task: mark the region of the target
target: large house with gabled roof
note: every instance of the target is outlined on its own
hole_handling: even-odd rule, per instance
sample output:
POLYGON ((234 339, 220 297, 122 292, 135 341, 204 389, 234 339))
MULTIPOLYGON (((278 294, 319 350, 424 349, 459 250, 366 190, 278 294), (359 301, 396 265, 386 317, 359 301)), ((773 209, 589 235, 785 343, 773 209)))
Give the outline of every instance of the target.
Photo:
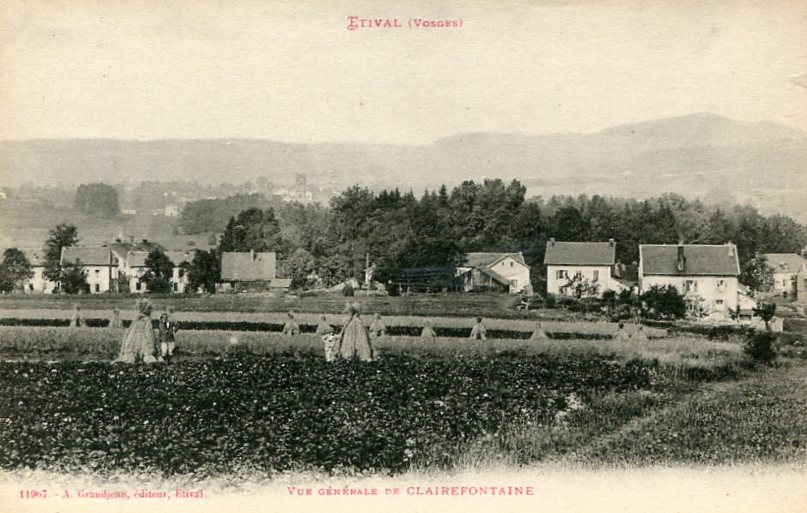
POLYGON ((726 318, 730 311, 736 311, 739 301, 739 284, 740 268, 736 245, 730 243, 723 245, 680 244, 676 245, 656 245, 644 244, 639 246, 640 259, 639 266, 639 282, 641 291, 645 292, 654 286, 674 286, 685 298, 688 309, 703 308, 711 318, 726 318))
POLYGON ((116 276, 116 270, 118 266, 117 259, 107 247, 83 247, 71 246, 62 248, 60 265, 63 269, 67 265, 78 264, 86 274, 86 279, 90 293, 102 293, 110 291, 116 276))
POLYGON ((575 281, 586 283, 590 287, 591 295, 600 296, 607 290, 618 292, 626 289, 630 289, 633 284, 620 277, 616 260, 616 243, 613 239, 603 242, 571 242, 557 241, 552 237, 547 243, 544 261, 547 273, 547 293, 562 296, 572 296, 574 292, 573 288, 575 281))
POLYGON ((522 252, 507 253, 473 252, 466 255, 463 262, 456 269, 457 277, 461 280, 466 291, 475 290, 490 290, 514 293, 527 292, 530 288, 530 267, 526 264, 522 252))

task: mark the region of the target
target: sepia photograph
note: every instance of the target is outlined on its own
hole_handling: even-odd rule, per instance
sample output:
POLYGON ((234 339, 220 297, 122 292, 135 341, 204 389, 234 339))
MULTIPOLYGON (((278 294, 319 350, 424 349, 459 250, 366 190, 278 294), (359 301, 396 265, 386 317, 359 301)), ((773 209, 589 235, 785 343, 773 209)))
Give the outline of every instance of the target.
POLYGON ((226 511, 353 512, 798 512, 807 510, 807 6, 798 0, 414 0, 410 2, 297 0, 7 0, 0 5, 0 512, 222 512, 226 511))

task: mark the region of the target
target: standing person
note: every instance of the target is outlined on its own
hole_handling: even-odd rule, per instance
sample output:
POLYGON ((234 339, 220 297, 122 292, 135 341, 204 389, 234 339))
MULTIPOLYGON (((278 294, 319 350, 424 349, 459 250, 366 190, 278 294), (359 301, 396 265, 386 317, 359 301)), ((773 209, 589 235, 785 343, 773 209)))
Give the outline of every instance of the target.
POLYGON ((534 340, 543 340, 548 339, 548 337, 542 327, 542 323, 538 322, 535 329, 532 334, 531 339, 534 340))
POLYGON ((292 336, 299 335, 300 331, 298 324, 295 322, 293 313, 289 312, 287 315, 287 320, 283 327, 282 332, 283 335, 287 335, 292 336))
POLYGON ((82 328, 86 327, 86 321, 84 317, 81 312, 81 308, 79 304, 75 304, 72 316, 70 322, 69 327, 73 328, 80 327, 82 328))
POLYGON ((335 361, 336 357, 336 348, 338 344, 339 340, 339 335, 334 333, 334 329, 329 325, 322 335, 322 339, 324 344, 324 348, 325 358, 327 362, 331 362, 335 361))
POLYGON ((153 363, 161 360, 157 351, 157 346, 151 319, 152 306, 149 300, 138 300, 137 305, 138 314, 125 333, 123 338, 119 355, 115 361, 125 363, 134 363, 141 360, 146 363, 153 363))
POLYGON ((166 363, 170 364, 175 347, 175 335, 178 330, 178 326, 170 317, 169 313, 163 313, 160 318, 160 321, 158 327, 160 350, 162 357, 166 363))
POLYGON ((363 361, 372 361, 373 357, 373 349, 370 343, 369 331, 361 319, 358 305, 354 303, 348 310, 350 317, 341 332, 339 338, 337 352, 342 358, 349 359, 357 359, 363 361))
POLYGON ((379 313, 376 313, 370 326, 370 334, 375 337, 379 337, 386 334, 386 327, 379 313))
POLYGON ((333 333, 333 329, 327 321, 325 316, 323 315, 317 325, 316 330, 316 334, 322 336, 328 333, 333 333))
POLYGON ((421 338, 435 338, 436 334, 434 330, 432 329, 432 325, 431 320, 426 320, 425 325, 422 330, 421 334, 421 338))
POLYGON ((112 330, 119 330, 123 328, 122 321, 120 317, 120 312, 118 308, 114 308, 113 311, 112 316, 110 320, 108 328, 112 330))
POLYGON ((482 323, 482 317, 477 317, 469 338, 475 340, 486 340, 486 329, 482 323))

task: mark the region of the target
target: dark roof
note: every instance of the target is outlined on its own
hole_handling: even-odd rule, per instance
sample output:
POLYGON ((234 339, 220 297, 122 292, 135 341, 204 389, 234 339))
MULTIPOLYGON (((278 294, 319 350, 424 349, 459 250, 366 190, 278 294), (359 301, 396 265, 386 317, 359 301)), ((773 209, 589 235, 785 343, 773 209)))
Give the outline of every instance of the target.
POLYGON ((107 266, 112 264, 112 258, 109 248, 105 247, 75 247, 71 246, 62 248, 61 264, 68 263, 73 263, 78 260, 82 265, 107 266))
POLYGON ((129 251, 127 254, 127 265, 130 267, 146 267, 146 260, 150 252, 148 251, 129 251))
POLYGON ((269 281, 276 278, 276 273, 275 262, 276 258, 274 252, 223 252, 222 257, 221 281, 269 281))
POLYGON ((771 267, 775 272, 782 273, 797 273, 802 264, 807 263, 807 259, 806 259, 795 253, 770 253, 768 254, 763 254, 767 261, 767 265, 771 267))
POLYGON ((507 257, 511 257, 518 262, 527 267, 527 265, 521 252, 511 253, 474 252, 466 254, 465 262, 459 267, 471 267, 479 269, 490 267, 507 257))
POLYGON ((724 245, 640 245, 640 269, 643 275, 679 275, 683 276, 698 275, 733 276, 738 276, 740 272, 736 246, 732 244, 724 245), (685 260, 683 271, 678 271, 678 254, 679 248, 683 248, 683 255, 685 260))
POLYGON ((506 286, 510 286, 510 280, 504 277, 491 269, 484 268, 480 269, 480 273, 488 276, 492 278, 499 283, 506 286))
POLYGON ((616 243, 612 242, 560 242, 551 240, 547 242, 544 264, 551 265, 611 265, 615 263, 615 251, 616 243))

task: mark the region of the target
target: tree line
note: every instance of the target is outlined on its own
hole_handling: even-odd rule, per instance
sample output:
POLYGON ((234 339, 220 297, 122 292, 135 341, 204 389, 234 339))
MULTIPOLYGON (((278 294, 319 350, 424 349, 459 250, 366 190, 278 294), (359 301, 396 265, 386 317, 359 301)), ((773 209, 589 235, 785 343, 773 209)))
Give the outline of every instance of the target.
MULTIPOLYGON (((331 199, 329 205, 295 203, 270 204, 257 194, 188 204, 183 213, 196 212, 182 224, 199 231, 224 226, 216 250, 198 251, 187 272, 193 285, 212 291, 218 278, 221 251, 276 251, 281 275, 291 278, 294 289, 311 285, 309 276, 318 276, 324 285, 338 284, 353 276, 362 279, 368 254, 379 278, 403 269, 460 265, 464 254, 477 251, 522 252, 538 279, 548 238, 565 241, 617 241, 617 259, 626 265, 638 261, 638 244, 713 244, 736 243, 745 278, 765 285, 765 264, 754 258, 757 253, 797 253, 807 245, 807 228, 784 215, 763 216, 751 205, 713 205, 671 194, 643 200, 583 195, 526 198, 526 188, 517 180, 486 179, 481 182, 466 181, 450 190, 445 185, 417 196, 412 191, 402 192, 398 189, 375 191, 354 185, 331 199)), ((74 244, 78 239, 74 229, 53 230, 45 244, 46 276, 60 278, 58 260, 62 246, 74 244)), ((19 255, 14 255, 0 266, 0 284, 9 283, 3 278, 6 269, 19 269, 19 255)), ((154 255, 154 276, 167 276, 168 262, 154 255)))

